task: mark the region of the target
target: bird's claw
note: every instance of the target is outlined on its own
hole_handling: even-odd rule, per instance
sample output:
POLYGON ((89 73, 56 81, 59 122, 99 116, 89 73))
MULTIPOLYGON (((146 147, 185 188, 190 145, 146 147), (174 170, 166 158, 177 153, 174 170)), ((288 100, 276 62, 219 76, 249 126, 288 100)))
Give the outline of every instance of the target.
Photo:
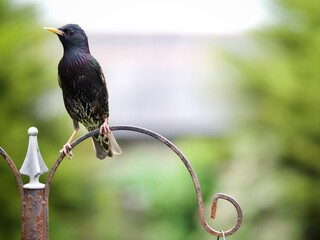
POLYGON ((68 143, 66 143, 60 151, 61 155, 63 152, 68 159, 72 159, 73 156, 72 149, 71 145, 68 143))
POLYGON ((110 133, 111 132, 109 127, 107 123, 103 123, 100 127, 100 132, 99 130, 100 135, 103 135, 104 139, 106 139, 110 133))

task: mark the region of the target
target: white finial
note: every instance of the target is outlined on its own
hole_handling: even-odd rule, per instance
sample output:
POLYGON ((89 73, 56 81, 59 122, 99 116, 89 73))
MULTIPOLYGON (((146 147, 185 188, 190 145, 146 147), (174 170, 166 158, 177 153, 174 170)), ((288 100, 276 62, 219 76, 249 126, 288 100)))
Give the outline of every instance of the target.
POLYGON ((24 185, 24 188, 31 189, 43 189, 46 185, 39 182, 39 177, 43 174, 48 171, 48 169, 42 158, 38 145, 37 136, 38 132, 37 128, 34 127, 28 128, 29 142, 27 153, 25 159, 21 168, 20 171, 21 174, 26 175, 30 177, 30 181, 29 183, 24 185))

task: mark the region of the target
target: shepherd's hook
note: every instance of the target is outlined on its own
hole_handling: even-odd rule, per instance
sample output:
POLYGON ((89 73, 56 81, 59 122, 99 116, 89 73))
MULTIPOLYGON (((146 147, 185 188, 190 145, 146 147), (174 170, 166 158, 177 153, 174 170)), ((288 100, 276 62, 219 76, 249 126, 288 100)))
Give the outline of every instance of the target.
MULTIPOLYGON (((197 176, 190 163, 181 151, 172 143, 167 139, 159 134, 144 128, 133 126, 114 126, 109 128, 112 131, 116 131, 123 130, 137 132, 150 136, 158 140, 164 144, 172 150, 181 160, 184 164, 188 171, 192 179, 195 188, 198 204, 200 219, 202 225, 207 232, 215 236, 223 237, 221 230, 216 230, 209 226, 205 217, 204 210, 204 206, 202 194, 200 184, 198 180, 197 176)), ((223 199, 231 203, 236 208, 237 216, 237 221, 231 229, 224 231, 224 235, 227 236, 234 234, 239 228, 242 222, 243 217, 241 208, 237 201, 229 195, 222 193, 215 194, 213 199, 211 216, 214 220, 216 211, 218 198, 223 199)), ((59 165, 64 158, 64 153, 61 153, 60 157, 56 161, 49 174, 46 184, 46 193, 49 194, 49 190, 51 183, 53 177, 59 165)), ((71 145, 72 149, 76 147, 80 143, 86 139, 99 134, 99 128, 90 132, 75 140, 71 145)))
MULTIPOLYGON (((46 167, 42 162, 42 158, 37 149, 37 144, 33 146, 34 153, 29 155, 32 156, 37 160, 35 165, 31 165, 27 164, 26 167, 30 168, 34 174, 31 174, 32 178, 32 184, 23 185, 23 182, 20 173, 8 154, 0 147, 0 153, 11 169, 17 181, 22 202, 26 203, 31 194, 38 193, 34 196, 42 200, 35 202, 31 202, 32 206, 36 203, 40 203, 41 215, 41 219, 36 219, 35 224, 35 228, 26 228, 25 219, 22 220, 23 229, 26 229, 26 232, 33 235, 40 231, 33 231, 38 225, 39 220, 43 231, 38 234, 45 237, 40 239, 48 239, 48 207, 49 193, 53 177, 60 164, 65 157, 64 153, 61 153, 55 162, 50 171, 44 187, 36 181, 38 179, 39 175, 46 171, 46 167), (37 189, 33 189, 35 184, 37 189), (30 189, 25 189, 29 187, 30 189)), ((212 235, 220 237, 225 237, 234 234, 239 228, 242 222, 243 217, 241 208, 237 201, 229 195, 222 193, 215 193, 212 204, 211 216, 214 220, 216 213, 218 199, 223 199, 231 203, 235 207, 237 214, 237 221, 231 229, 225 231, 221 230, 216 230, 209 226, 205 217, 204 210, 204 206, 202 194, 199 182, 197 176, 190 163, 179 149, 172 143, 169 140, 155 132, 143 128, 132 126, 114 126, 109 129, 113 131, 123 130, 137 132, 153 137, 171 149, 181 160, 187 169, 192 179, 195 188, 199 211, 200 219, 202 225, 206 231, 212 235)), ((75 140, 70 146, 74 149, 78 144, 91 137, 99 134, 99 129, 96 129, 75 140)), ((33 135, 37 133, 32 128, 28 135, 33 139, 33 135)), ((29 207, 22 204, 24 212, 28 214, 29 207)), ((38 213, 38 209, 36 207, 34 212, 38 213)), ((26 159, 30 159, 28 153, 26 159)), ((22 168, 23 173, 25 168, 22 168)))

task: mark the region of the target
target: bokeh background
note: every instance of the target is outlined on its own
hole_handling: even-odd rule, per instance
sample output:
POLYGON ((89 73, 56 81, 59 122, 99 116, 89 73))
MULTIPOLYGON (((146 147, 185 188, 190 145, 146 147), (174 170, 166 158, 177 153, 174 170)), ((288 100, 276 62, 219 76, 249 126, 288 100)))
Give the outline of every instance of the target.
MULTIPOLYGON (((227 239, 304 239, 313 240, 320 239, 320 83, 320 2, 316 0, 302 1, 289 0, 193 1, 90 1, 84 2, 74 1, 0 0, 0 144, 12 157, 19 169, 25 157, 28 139, 27 130, 31 125, 39 129, 38 139, 42 155, 49 168, 58 156, 59 150, 72 132, 72 123, 64 109, 61 93, 56 80, 58 62, 62 54, 62 48, 56 36, 42 30, 43 25, 57 27, 71 22, 80 24, 87 32, 92 53, 100 62, 107 78, 111 104, 110 125, 134 125, 149 128, 169 138, 184 152, 198 174, 208 213, 213 194, 217 192, 226 192, 238 200, 244 212, 244 220, 239 232, 227 239)), ((90 140, 74 149, 74 158, 61 164, 54 179, 50 195, 50 238, 96 240, 104 239, 171 240, 215 239, 200 226, 195 194, 191 180, 184 166, 174 154, 154 140, 132 132, 115 132, 123 151, 121 156, 103 161, 95 159, 90 140)), ((20 210, 18 190, 13 176, 5 162, 0 160, 0 240, 20 239, 20 210)), ((209 223, 216 229, 228 229, 236 222, 233 206, 219 201, 217 221, 209 223)), ((79 136, 86 132, 82 127, 79 136)), ((45 181, 46 174, 40 178, 45 181)))

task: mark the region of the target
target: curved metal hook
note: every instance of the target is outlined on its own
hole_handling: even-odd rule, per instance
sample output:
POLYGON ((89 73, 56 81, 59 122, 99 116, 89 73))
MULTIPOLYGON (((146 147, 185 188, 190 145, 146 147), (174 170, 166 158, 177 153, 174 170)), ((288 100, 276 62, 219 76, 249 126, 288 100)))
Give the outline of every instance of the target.
MULTIPOLYGON (((215 230, 209 226, 206 220, 204 212, 204 206, 200 184, 198 180, 197 176, 191 165, 182 152, 172 143, 167 139, 159 134, 144 128, 137 127, 133 126, 114 126, 109 128, 112 131, 124 130, 138 132, 143 134, 148 135, 158 140, 170 148, 179 157, 186 167, 191 177, 195 187, 199 210, 200 219, 201 223, 206 231, 211 234, 216 236, 223 237, 223 232, 225 236, 229 236, 236 232, 240 226, 242 221, 242 212, 240 207, 236 200, 230 196, 222 193, 216 193, 213 199, 212 211, 211 215, 214 219, 217 206, 217 200, 220 198, 228 201, 232 203, 235 207, 238 215, 238 219, 235 225, 230 229, 224 232, 215 230)), ((59 165, 65 157, 63 152, 58 158, 51 169, 46 183, 46 196, 48 197, 50 185, 53 177, 59 165)), ((99 128, 88 133, 77 139, 72 143, 71 142, 71 147, 74 148, 80 143, 88 138, 99 134, 99 128)))
POLYGON ((221 231, 217 232, 217 236, 219 236, 223 237, 231 235, 236 232, 239 228, 242 222, 243 217, 241 208, 237 201, 232 197, 226 194, 222 193, 216 193, 213 198, 212 205, 211 214, 211 218, 215 220, 217 207, 218 200, 219 198, 222 199, 226 200, 231 203, 232 203, 235 208, 236 208, 237 216, 237 221, 234 226, 230 229, 226 231, 219 230, 221 231))
POLYGON ((24 192, 23 187, 23 183, 20 172, 19 171, 14 163, 8 154, 0 147, 0 154, 4 159, 7 163, 12 171, 15 177, 18 184, 19 191, 20 193, 20 197, 23 198, 24 192))

